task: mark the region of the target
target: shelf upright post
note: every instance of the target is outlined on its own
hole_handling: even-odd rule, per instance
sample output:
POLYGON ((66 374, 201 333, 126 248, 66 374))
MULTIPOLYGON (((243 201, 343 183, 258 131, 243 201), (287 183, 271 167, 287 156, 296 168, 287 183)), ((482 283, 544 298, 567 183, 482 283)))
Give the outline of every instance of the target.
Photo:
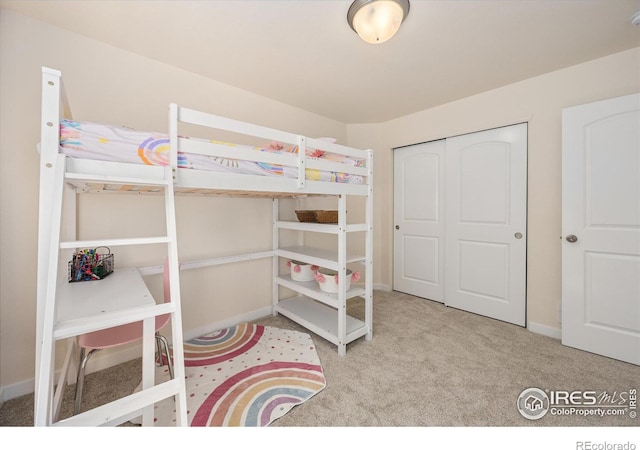
POLYGON ((368 193, 366 197, 366 204, 365 208, 366 222, 367 227, 365 241, 365 253, 366 257, 365 262, 365 322, 368 329, 366 339, 371 341, 373 334, 373 222, 374 218, 373 213, 373 156, 373 150, 369 149, 367 165, 368 173, 368 193))
POLYGON ((346 284, 347 257, 346 253, 347 237, 347 228, 346 207, 347 199, 346 195, 342 194, 338 196, 338 288, 338 355, 343 357, 346 353, 346 308, 347 304, 346 291, 346 284))
POLYGON ((277 310, 276 308, 279 301, 279 286, 276 281, 279 275, 279 267, 280 259, 277 253, 279 246, 279 230, 278 226, 279 216, 279 200, 275 197, 272 201, 272 247, 274 254, 272 260, 272 273, 273 277, 272 294, 272 303, 273 307, 272 312, 273 317, 277 315, 277 310))

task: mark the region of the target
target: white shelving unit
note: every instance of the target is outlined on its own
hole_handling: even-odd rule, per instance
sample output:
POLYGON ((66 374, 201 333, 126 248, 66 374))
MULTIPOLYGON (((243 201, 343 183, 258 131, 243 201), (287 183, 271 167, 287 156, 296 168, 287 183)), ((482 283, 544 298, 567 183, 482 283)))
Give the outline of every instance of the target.
POLYGON ((280 221, 278 201, 274 199, 274 225, 273 244, 275 256, 274 261, 274 314, 280 313, 337 346, 339 355, 345 355, 347 344, 363 336, 368 340, 372 340, 372 232, 371 221, 371 194, 366 199, 366 224, 347 224, 346 195, 338 195, 338 224, 328 224, 288 221, 280 221), (293 280, 290 275, 280 273, 280 258, 299 261, 337 271, 339 283, 337 294, 326 293, 320 289, 317 281, 301 282, 293 280), (291 247, 280 247, 280 230, 292 230, 300 232, 326 233, 338 236, 337 249, 320 249, 301 246, 291 247), (346 281, 347 264, 362 263, 364 271, 364 285, 352 284, 347 291, 346 281), (365 233, 365 255, 352 255, 347 253, 347 238, 354 233, 365 233), (365 301, 365 316, 363 320, 347 315, 347 302, 354 297, 362 297, 365 301), (280 286, 300 294, 292 298, 280 299, 280 286))

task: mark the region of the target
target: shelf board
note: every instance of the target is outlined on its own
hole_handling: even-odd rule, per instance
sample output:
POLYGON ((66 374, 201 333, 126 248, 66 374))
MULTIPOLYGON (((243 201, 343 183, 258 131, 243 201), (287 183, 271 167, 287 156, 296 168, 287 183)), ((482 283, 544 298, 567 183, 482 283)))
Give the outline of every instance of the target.
MULTIPOLYGON (((290 275, 281 275, 276 278, 276 282, 280 285, 288 288, 326 304, 334 308, 338 308, 338 294, 333 294, 322 291, 316 281, 306 282, 301 282, 293 280, 290 275)), ((346 294, 346 299, 361 296, 365 294, 365 289, 360 287, 356 287, 352 284, 351 288, 346 294)))
MULTIPOLYGON (((282 229, 286 229, 302 231, 308 231, 334 234, 338 234, 340 230, 337 224, 318 223, 310 222, 284 221, 276 221, 276 227, 282 229)), ((348 224, 346 231, 350 232, 367 231, 368 228, 366 224, 348 224)))
MULTIPOLYGON (((305 296, 299 296, 293 298, 279 301, 275 309, 279 313, 299 324, 318 335, 336 345, 340 345, 340 340, 338 334, 338 311, 333 308, 305 296)), ((346 314, 346 333, 345 344, 349 343, 368 333, 368 327, 364 322, 346 314)))
MULTIPOLYGON (((304 262, 335 270, 339 270, 338 263, 338 250, 332 250, 320 249, 301 246, 295 246, 293 247, 287 247, 276 250, 276 256, 287 258, 304 262)), ((361 262, 365 260, 365 257, 360 255, 347 255, 346 262, 347 263, 361 262)))

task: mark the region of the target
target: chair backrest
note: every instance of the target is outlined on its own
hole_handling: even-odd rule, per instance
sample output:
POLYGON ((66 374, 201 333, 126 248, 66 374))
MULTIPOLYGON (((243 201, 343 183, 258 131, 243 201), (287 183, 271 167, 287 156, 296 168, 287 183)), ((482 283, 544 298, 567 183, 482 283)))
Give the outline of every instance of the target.
MULTIPOLYGON (((171 299, 170 285, 169 264, 169 260, 167 256, 164 263, 163 274, 163 283, 164 303, 169 302, 171 299)), ((178 262, 178 271, 181 267, 181 262, 178 262)))
MULTIPOLYGON (((141 339, 142 335, 142 322, 134 322, 85 334, 79 337, 79 346, 91 349, 102 349, 124 344, 141 339)), ((170 291, 170 283, 168 257, 164 263, 163 276, 164 302, 169 302, 171 298, 170 291)), ((159 331, 169 323, 171 317, 170 312, 156 317, 156 331, 159 331)))

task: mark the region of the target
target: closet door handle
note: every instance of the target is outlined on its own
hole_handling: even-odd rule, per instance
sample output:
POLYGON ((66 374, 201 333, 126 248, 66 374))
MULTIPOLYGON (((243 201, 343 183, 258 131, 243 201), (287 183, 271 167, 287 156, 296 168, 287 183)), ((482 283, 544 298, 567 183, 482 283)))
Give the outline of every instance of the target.
POLYGON ((399 224, 398 226, 397 224, 395 227, 396 230, 399 230, 400 228, 399 224))

